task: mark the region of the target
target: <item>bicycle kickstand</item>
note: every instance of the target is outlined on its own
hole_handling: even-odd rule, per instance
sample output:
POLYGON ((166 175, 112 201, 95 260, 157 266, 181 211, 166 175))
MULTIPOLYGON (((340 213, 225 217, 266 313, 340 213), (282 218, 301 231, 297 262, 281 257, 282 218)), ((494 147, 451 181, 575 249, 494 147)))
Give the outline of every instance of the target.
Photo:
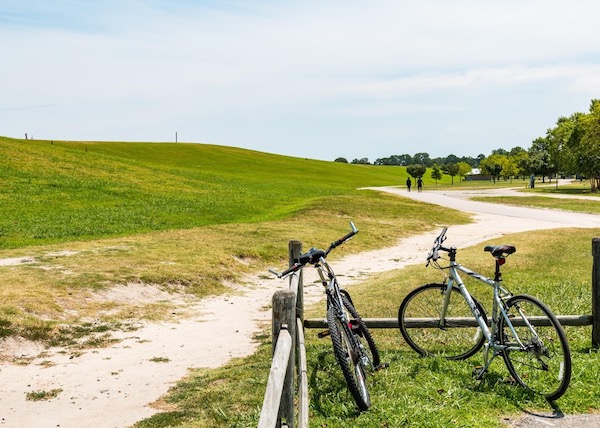
POLYGON ((495 349, 490 359, 489 354, 489 349, 490 347, 488 343, 486 343, 483 350, 484 362, 484 366, 476 366, 473 370, 473 375, 476 380, 482 380, 483 376, 493 361, 501 353, 495 349))

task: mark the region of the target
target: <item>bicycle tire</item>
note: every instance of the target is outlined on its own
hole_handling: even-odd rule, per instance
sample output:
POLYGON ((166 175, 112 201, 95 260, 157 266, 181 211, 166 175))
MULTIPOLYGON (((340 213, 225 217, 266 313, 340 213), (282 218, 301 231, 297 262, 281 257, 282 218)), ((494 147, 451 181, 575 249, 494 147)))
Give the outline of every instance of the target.
POLYGON ((334 307, 328 307, 327 317, 329 333, 331 338, 336 359, 342 370, 347 386, 357 405, 361 411, 365 411, 369 409, 371 402, 369 392, 366 383, 366 372, 360 359, 360 352, 354 348, 353 341, 349 335, 353 334, 348 326, 344 324, 336 314, 334 307))
MULTIPOLYGON (((431 283, 417 288, 410 292, 403 300, 399 308, 398 315, 399 329, 404 339, 410 347, 422 356, 439 356, 452 360, 463 360, 475 354, 483 346, 485 339, 480 327, 457 327, 448 322, 441 328, 439 324, 444 295, 447 291, 447 284, 431 283), (421 327, 411 327, 408 320, 412 318, 428 319, 430 325, 421 327), (432 325, 434 320, 436 320, 437 327, 432 325)), ((473 318, 473 315, 458 287, 453 286, 450 290, 451 294, 446 316, 448 318, 473 318)), ((481 304, 475 300, 475 304, 483 318, 487 322, 486 314, 481 304)))
POLYGON ((373 369, 378 368, 380 364, 380 357, 378 349, 370 331, 358 313, 352 302, 352 301, 348 292, 344 290, 339 290, 342 297, 342 302, 352 317, 357 323, 359 327, 358 339, 362 347, 362 338, 364 338, 367 343, 369 352, 369 359, 373 369))
MULTIPOLYGON (((527 295, 516 295, 507 300, 505 309, 521 341, 525 346, 527 350, 505 350, 502 354, 506 365, 513 378, 524 387, 544 396, 550 401, 554 401, 563 395, 566 391, 570 382, 572 369, 570 349, 566 335, 559 321, 549 308, 537 298, 527 295), (518 320, 524 319, 533 320, 534 316, 541 321, 533 326, 534 331, 518 320), (541 339, 542 343, 536 339, 535 335, 541 339)), ((518 346, 510 329, 506 324, 504 317, 499 320, 500 344, 508 346, 514 345, 518 346)))

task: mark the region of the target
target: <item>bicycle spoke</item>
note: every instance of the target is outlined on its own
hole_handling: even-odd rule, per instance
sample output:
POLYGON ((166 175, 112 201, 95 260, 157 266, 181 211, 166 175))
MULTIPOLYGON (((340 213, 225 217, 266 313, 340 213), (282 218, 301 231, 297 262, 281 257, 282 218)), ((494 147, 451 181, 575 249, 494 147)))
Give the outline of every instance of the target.
POLYGON ((511 347, 502 354, 509 371, 516 381, 535 392, 544 396, 550 400, 555 400, 564 394, 570 381, 571 373, 571 362, 569 346, 563 330, 555 316, 543 303, 531 296, 522 295, 513 297, 507 301, 507 312, 516 332, 516 338, 504 319, 500 319, 501 344, 511 347))

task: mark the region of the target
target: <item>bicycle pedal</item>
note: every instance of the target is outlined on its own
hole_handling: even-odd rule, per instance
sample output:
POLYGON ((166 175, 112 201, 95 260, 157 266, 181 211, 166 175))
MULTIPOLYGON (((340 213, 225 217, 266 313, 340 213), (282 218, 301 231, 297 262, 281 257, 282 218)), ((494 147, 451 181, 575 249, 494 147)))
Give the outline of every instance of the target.
POLYGON ((387 369, 389 367, 389 363, 380 363, 380 364, 374 367, 375 372, 376 371, 379 371, 385 369, 387 369))
POLYGON ((328 330, 323 331, 318 333, 318 338, 322 338, 328 336, 330 335, 328 334, 330 334, 328 330))

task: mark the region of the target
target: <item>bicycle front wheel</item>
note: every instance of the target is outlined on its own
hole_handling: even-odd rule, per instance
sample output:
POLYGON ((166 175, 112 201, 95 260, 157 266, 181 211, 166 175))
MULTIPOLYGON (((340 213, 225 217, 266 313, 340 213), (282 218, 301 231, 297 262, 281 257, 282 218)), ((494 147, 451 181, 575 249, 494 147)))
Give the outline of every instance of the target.
MULTIPOLYGON (((483 345, 485 338, 480 327, 475 324, 473 314, 465 299, 458 288, 453 286, 449 291, 447 285, 431 283, 417 288, 408 294, 399 307, 398 320, 401 334, 410 347, 422 356, 440 356, 453 360, 465 359, 476 353, 483 345), (445 297, 448 292, 450 293, 445 318, 441 321, 441 316, 445 297), (471 326, 464 326, 464 320, 471 320, 471 326)), ((476 306, 483 318, 487 321, 486 315, 480 303, 475 301, 476 306)))
POLYGON ((520 295, 512 297, 506 301, 506 309, 508 317, 514 328, 515 332, 510 329, 504 317, 500 317, 499 328, 501 335, 498 342, 508 348, 503 353, 503 358, 510 373, 517 382, 536 393, 543 395, 550 401, 556 400, 566 392, 571 376, 571 358, 569 345, 563 329, 556 317, 547 306, 534 297, 527 295, 520 295))
POLYGON ((366 382, 367 373, 361 359, 361 352, 356 346, 352 336, 354 333, 350 330, 350 326, 344 324, 336 314, 334 307, 329 307, 327 313, 327 317, 329 333, 332 340, 334 352, 337 361, 341 368, 348 387, 359 409, 362 411, 368 410, 371 404, 370 397, 366 382))

